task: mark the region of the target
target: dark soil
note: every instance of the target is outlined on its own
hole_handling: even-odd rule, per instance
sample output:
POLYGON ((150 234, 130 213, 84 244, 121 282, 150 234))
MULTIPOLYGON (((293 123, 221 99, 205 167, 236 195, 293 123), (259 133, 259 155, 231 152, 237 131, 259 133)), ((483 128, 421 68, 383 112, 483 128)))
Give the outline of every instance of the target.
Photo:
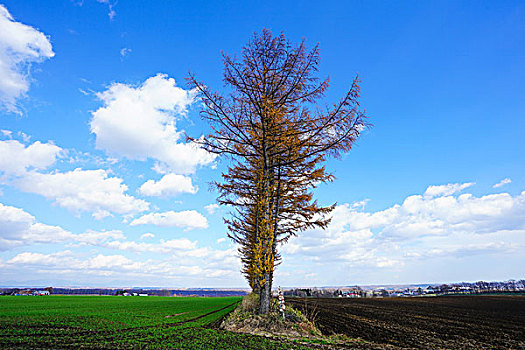
POLYGON ((440 297, 365 299, 350 299, 336 298, 332 299, 290 298, 285 301, 315 318, 314 322, 325 335, 343 334, 351 338, 359 338, 367 342, 400 348, 439 349, 525 349, 525 296, 446 296, 440 297))

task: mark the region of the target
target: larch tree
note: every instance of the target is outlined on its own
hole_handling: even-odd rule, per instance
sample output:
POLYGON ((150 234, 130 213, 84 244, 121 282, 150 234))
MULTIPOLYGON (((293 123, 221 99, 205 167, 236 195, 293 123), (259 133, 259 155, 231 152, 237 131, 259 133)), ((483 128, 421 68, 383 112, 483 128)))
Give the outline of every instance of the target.
POLYGON ((324 164, 329 157, 338 157, 349 151, 363 129, 367 127, 366 116, 359 108, 359 81, 357 77, 353 80, 347 93, 339 102, 322 109, 316 106, 329 85, 329 79, 321 80, 316 76, 319 62, 319 50, 318 45, 308 52, 303 41, 295 47, 283 35, 275 36, 267 29, 253 37, 243 49, 241 59, 235 59, 223 53, 224 82, 231 89, 224 95, 212 91, 191 74, 188 79, 190 85, 198 90, 203 106, 201 116, 210 123, 212 132, 204 137, 193 140, 211 153, 228 156, 232 162, 215 186, 219 192, 218 203, 235 208, 230 218, 224 219, 229 231, 228 236, 238 244, 244 274, 254 292, 260 295, 259 314, 266 314, 269 310, 274 268, 281 258, 277 247, 304 230, 315 227, 325 228, 330 221, 329 214, 336 205, 321 207, 314 198, 312 192, 319 184, 332 181, 334 177, 326 171, 324 164))

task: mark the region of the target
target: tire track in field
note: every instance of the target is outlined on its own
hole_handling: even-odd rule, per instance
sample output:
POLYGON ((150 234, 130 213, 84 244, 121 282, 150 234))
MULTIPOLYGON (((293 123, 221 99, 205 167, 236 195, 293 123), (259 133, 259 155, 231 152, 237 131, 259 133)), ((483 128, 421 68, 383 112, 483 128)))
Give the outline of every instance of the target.
MULTIPOLYGON (((187 320, 170 323, 165 323, 156 325, 152 325, 137 327, 131 327, 118 329, 119 332, 124 331, 130 331, 146 329, 155 328, 167 328, 176 326, 196 321, 200 319, 222 311, 239 303, 238 301, 221 308, 212 311, 195 317, 187 320)), ((106 330, 101 332, 95 332, 100 334, 103 333, 111 333, 115 331, 106 330)))
MULTIPOLYGON (((240 302, 238 301, 224 307, 210 312, 196 317, 191 319, 186 320, 173 323, 163 324, 164 327, 171 327, 177 325, 179 325, 195 321, 210 315, 217 313, 235 305, 235 306, 240 302)), ((156 327, 154 326, 148 326, 146 328, 156 327)), ((140 328, 142 327, 137 327, 140 328)))

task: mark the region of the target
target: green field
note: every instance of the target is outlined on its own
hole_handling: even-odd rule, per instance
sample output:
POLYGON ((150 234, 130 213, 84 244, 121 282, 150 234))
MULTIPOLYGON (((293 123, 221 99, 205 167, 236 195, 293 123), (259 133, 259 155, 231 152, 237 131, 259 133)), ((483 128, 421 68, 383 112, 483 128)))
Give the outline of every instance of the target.
POLYGON ((234 309, 241 297, 205 298, 86 296, 0 296, 0 349, 31 348, 43 348, 62 349, 66 348, 109 349, 170 349, 303 349, 303 347, 255 336, 232 333, 216 329, 215 325, 225 315, 234 309))

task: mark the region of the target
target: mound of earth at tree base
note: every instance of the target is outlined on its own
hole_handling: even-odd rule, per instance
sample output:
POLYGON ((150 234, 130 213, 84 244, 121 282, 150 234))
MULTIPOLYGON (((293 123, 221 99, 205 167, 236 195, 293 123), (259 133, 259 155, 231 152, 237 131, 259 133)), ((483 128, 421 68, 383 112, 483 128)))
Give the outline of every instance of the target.
POLYGON ((286 310, 284 320, 282 314, 279 312, 278 305, 276 300, 272 300, 270 312, 264 315, 259 315, 256 313, 259 302, 258 296, 253 293, 244 297, 242 301, 235 310, 222 321, 220 328, 230 331, 240 333, 246 333, 267 336, 283 336, 296 338, 299 337, 316 337, 321 336, 321 332, 300 312, 290 307, 286 310))
POLYGON ((344 334, 350 339, 360 338, 369 345, 383 346, 387 348, 448 349, 525 349, 525 296, 445 296, 441 297, 407 298, 360 299, 332 298, 334 299, 292 298, 287 299, 287 305, 291 304, 305 313, 315 314, 315 323, 324 335, 337 334, 344 334))

